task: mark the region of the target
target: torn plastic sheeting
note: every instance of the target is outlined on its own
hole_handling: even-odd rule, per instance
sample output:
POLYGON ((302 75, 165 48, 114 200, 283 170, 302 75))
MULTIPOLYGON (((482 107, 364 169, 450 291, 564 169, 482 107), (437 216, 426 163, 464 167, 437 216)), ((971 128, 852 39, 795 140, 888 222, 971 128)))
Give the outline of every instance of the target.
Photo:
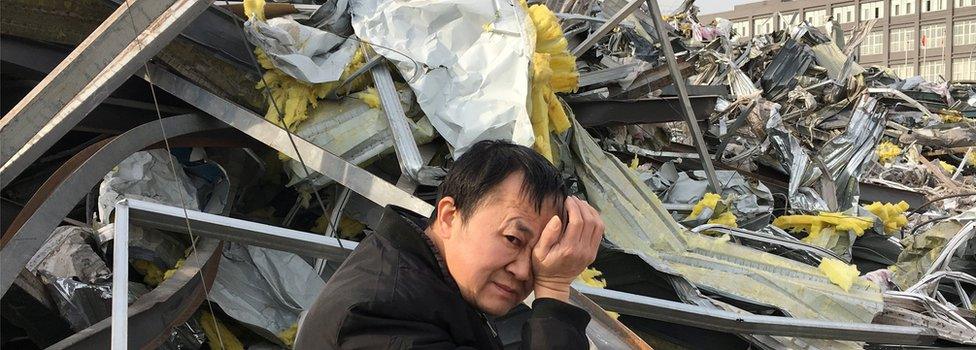
POLYGON ((252 19, 245 23, 245 31, 250 42, 264 51, 274 66, 290 76, 305 82, 313 84, 337 81, 359 47, 359 41, 354 38, 348 39, 326 31, 303 25, 292 19, 278 17, 264 21, 252 19))
POLYGON ((58 278, 75 278, 85 283, 93 283, 111 278, 111 272, 100 256, 95 252, 87 241, 87 237, 91 236, 90 229, 76 226, 61 226, 54 229, 50 237, 28 262, 24 267, 29 271, 39 276, 47 284, 58 278))
MULTIPOLYGON (((875 284, 864 281, 856 281, 849 292, 841 292, 815 267, 732 243, 716 243, 715 239, 689 233, 674 220, 659 201, 624 164, 604 152, 578 123, 574 123, 572 142, 571 146, 576 165, 576 173, 587 193, 587 200, 598 209, 606 225, 605 237, 615 247, 637 255, 658 271, 685 278, 696 286, 755 303, 776 306, 792 317, 869 323, 874 315, 882 310, 883 300, 875 284)), ((853 347, 853 342, 826 342, 835 347, 853 347)))
POLYGON ((352 23, 358 37, 374 44, 375 51, 394 63, 416 94, 418 103, 439 133, 453 148, 454 157, 460 156, 470 145, 484 139, 501 139, 525 146, 533 145, 534 139, 527 103, 529 92, 530 62, 534 51, 535 37, 532 24, 520 4, 512 0, 505 2, 464 0, 403 2, 388 0, 362 0, 351 5, 352 23))
POLYGON ((200 349, 206 340, 205 334, 201 325, 197 319, 191 317, 187 322, 172 328, 168 339, 157 349, 160 350, 183 350, 200 349))
POLYGON ((117 202, 125 198, 139 199, 151 202, 181 207, 198 210, 199 206, 191 180, 185 173, 181 165, 176 166, 178 178, 173 178, 170 162, 173 158, 166 150, 160 149, 136 152, 124 160, 104 177, 99 189, 98 205, 99 219, 102 224, 109 224, 111 215, 117 202))
POLYGON ((295 254, 263 248, 236 244, 225 244, 218 267, 218 271, 209 298, 218 304, 227 315, 246 325, 264 338, 278 343, 282 343, 278 336, 298 321, 301 312, 311 306, 324 284, 323 280, 307 262, 295 254))
MULTIPOLYGON (((353 164, 364 166, 379 156, 393 152, 394 142, 384 111, 378 108, 372 108, 360 100, 353 98, 345 98, 338 102, 322 101, 310 114, 310 118, 304 122, 296 129, 295 134, 324 149, 343 158, 353 164)), ((301 163, 293 159, 288 159, 286 168, 289 178, 288 186, 294 185, 304 180, 308 180, 314 188, 320 188, 333 182, 333 180, 316 172, 310 172, 311 179, 306 179, 306 173, 301 163)), ((424 144, 432 140, 435 136, 433 128, 425 116, 416 121, 408 120, 415 140, 419 144, 424 144)), ((402 102, 408 110, 412 96, 409 91, 405 90, 400 93, 402 102)))
MULTIPOLYGON (((749 181, 742 175, 735 171, 719 170, 716 174, 718 182, 723 185, 722 198, 731 198, 731 211, 739 220, 739 227, 751 230, 758 230, 768 225, 772 217, 773 196, 771 192, 765 185, 758 181, 754 183, 749 181)), ((693 171, 694 179, 685 172, 680 172, 674 184, 662 197, 664 202, 679 204, 694 204, 703 198, 707 190, 708 182, 705 177, 704 171, 693 171)))
MULTIPOLYGON (((68 322, 73 330, 80 331, 110 316, 111 312, 112 286, 112 281, 100 281, 92 283, 87 283, 68 277, 66 278, 57 278, 48 283, 47 287, 54 302, 58 308, 60 313, 68 322)), ((140 296, 149 291, 144 285, 134 282, 129 282, 128 295, 128 303, 132 303, 140 296)))

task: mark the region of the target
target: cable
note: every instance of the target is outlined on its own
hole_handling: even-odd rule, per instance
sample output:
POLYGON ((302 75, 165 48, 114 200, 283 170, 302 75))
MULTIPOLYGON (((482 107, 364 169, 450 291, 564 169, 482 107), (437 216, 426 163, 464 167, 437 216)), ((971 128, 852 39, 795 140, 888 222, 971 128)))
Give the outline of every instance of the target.
POLYGON ((951 198, 970 196, 976 196, 976 193, 961 193, 959 194, 955 194, 937 197, 926 202, 918 207, 907 215, 908 216, 915 214, 920 214, 922 209, 926 208, 926 207, 935 202, 951 198))
MULTIPOLYGON (((146 74, 146 79, 149 85, 152 98, 155 110, 169 160, 171 174, 181 187, 184 185, 181 179, 177 174, 175 166, 176 160, 172 153, 172 149, 167 136, 163 122, 154 86, 152 82, 151 74, 147 63, 142 64, 146 74)), ((193 234, 188 215, 187 205, 182 190, 178 190, 180 200, 191 248, 193 254, 197 254, 196 239, 193 234)), ((208 297, 210 290, 203 275, 203 271, 201 268, 197 274, 200 278, 204 293, 204 299, 213 318, 213 325, 214 329, 219 329, 212 304, 208 297)), ((128 0, 123 0, 135 35, 139 35, 139 31, 136 27, 130 5, 128 0)), ((218 341, 222 348, 225 348, 220 332, 217 332, 218 341)), ((140 49, 146 49, 141 40, 137 40, 142 48, 140 49)))

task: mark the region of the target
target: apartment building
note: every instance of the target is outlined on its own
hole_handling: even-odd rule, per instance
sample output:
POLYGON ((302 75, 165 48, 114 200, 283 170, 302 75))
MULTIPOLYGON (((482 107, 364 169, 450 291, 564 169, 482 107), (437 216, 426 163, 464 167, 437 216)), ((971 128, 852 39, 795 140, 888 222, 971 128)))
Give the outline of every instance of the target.
POLYGON ((718 17, 730 20, 737 35, 746 36, 759 35, 786 28, 801 21, 823 28, 831 16, 844 29, 847 39, 857 23, 873 19, 879 20, 856 51, 859 61, 863 66, 877 65, 890 67, 902 77, 921 75, 930 81, 951 80, 976 80, 976 0, 857 0, 853 1, 807 0, 803 1, 785 0, 768 0, 734 6, 732 11, 698 16, 705 24, 718 17))

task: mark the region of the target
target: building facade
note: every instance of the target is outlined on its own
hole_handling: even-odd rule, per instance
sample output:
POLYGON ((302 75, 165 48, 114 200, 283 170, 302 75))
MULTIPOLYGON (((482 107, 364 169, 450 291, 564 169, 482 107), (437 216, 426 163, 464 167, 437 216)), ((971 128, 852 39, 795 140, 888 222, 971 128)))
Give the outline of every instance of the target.
POLYGON ((976 0, 860 0, 848 1, 826 0, 766 0, 735 6, 732 11, 698 16, 703 23, 707 23, 718 17, 730 20, 737 35, 748 36, 766 34, 803 21, 822 28, 831 16, 842 28, 848 41, 855 24, 875 18, 879 20, 858 48, 858 62, 865 66, 875 65, 891 67, 902 78, 920 74, 929 81, 954 80, 976 80, 976 0))

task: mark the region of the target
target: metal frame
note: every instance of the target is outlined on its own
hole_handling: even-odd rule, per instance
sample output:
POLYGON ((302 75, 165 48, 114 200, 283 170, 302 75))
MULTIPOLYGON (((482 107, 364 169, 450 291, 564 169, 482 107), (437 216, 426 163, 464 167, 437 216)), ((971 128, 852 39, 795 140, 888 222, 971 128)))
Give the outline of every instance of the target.
POLYGON ((699 306, 627 293, 591 287, 574 283, 576 289, 606 309, 644 318, 723 332, 824 339, 847 340, 874 343, 914 345, 921 345, 933 343, 937 338, 936 333, 921 327, 913 327, 801 319, 786 317, 745 314, 722 310, 711 310, 699 306))
POLYGON ((777 245, 792 249, 808 252, 821 257, 831 257, 843 261, 848 261, 828 249, 803 243, 799 240, 795 241, 790 241, 766 235, 743 229, 716 224, 704 224, 691 229, 691 232, 701 234, 705 231, 716 231, 722 233, 728 234, 735 237, 748 239, 765 243, 777 245))
POLYGON ((193 228, 193 233, 202 237, 292 252, 301 255, 338 261, 344 260, 358 244, 355 242, 303 232, 211 214, 132 199, 119 201, 115 208, 115 232, 113 246, 113 270, 111 332, 111 349, 116 350, 127 350, 130 340, 128 336, 128 306, 127 302, 128 288, 128 237, 130 224, 187 234, 189 226, 193 228))
MULTIPOLYGON (((401 104, 399 95, 395 87, 389 68, 381 62, 371 69, 371 74, 382 106, 383 111, 386 116, 394 142, 394 147, 402 174, 406 175, 414 181, 418 181, 420 168, 424 165, 417 143, 414 138, 406 115, 401 104)), ((368 46, 364 45, 364 53, 368 60, 378 55, 368 46)))
POLYGON ((0 188, 5 187, 79 122, 135 72, 172 40, 198 16, 208 8, 212 0, 168 0, 164 1, 135 1, 131 5, 121 6, 75 49, 0 121, 0 136, 4 141, 0 149, 0 188))
POLYGON ((6 292, 24 266, 50 236, 53 230, 70 211, 106 173, 131 154, 162 141, 161 125, 165 128, 170 138, 197 132, 218 129, 223 125, 212 119, 194 115, 181 115, 147 123, 133 129, 111 140, 107 140, 81 152, 66 163, 63 171, 60 169, 48 180, 28 203, 24 211, 30 210, 30 216, 26 218, 17 217, 8 230, 17 230, 3 237, 0 252, 0 295, 6 292))

